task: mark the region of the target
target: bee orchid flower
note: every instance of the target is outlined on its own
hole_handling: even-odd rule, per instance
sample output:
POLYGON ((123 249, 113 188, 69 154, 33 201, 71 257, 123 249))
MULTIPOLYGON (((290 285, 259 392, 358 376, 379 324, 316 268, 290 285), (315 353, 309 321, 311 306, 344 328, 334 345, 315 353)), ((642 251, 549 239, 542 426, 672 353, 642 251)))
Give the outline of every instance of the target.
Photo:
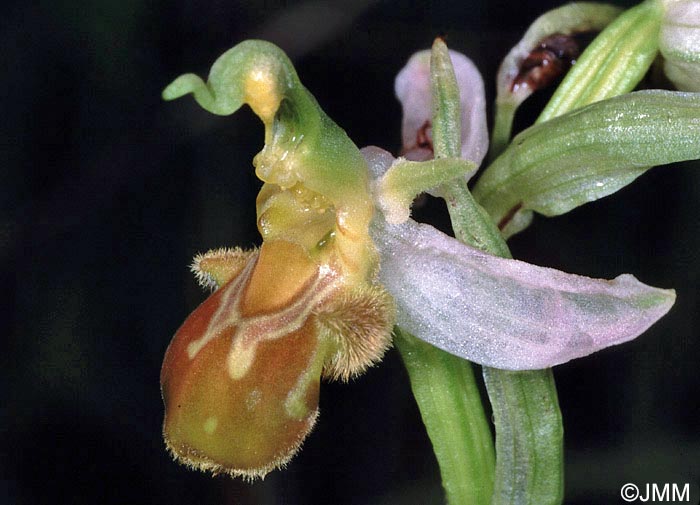
MULTIPOLYGON (((637 337, 671 308, 675 297, 673 291, 648 287, 627 274, 610 281, 592 279, 485 254, 409 217, 411 199, 418 193, 473 172, 480 159, 410 161, 373 147, 361 152, 325 114, 302 84, 287 57, 271 43, 247 40, 225 53, 214 63, 207 83, 191 73, 177 78, 163 93, 170 100, 192 92, 202 107, 216 114, 230 114, 247 103, 265 124, 265 145, 254 161, 257 175, 264 183, 257 200, 258 227, 264 241, 258 250, 221 249, 197 257, 193 269, 202 283, 216 290, 182 323, 166 353, 160 378, 165 406, 164 437, 174 457, 198 469, 252 478, 284 465, 292 457, 315 424, 320 378, 348 380, 379 361, 390 344, 394 324, 449 352, 487 366, 516 370, 546 368, 637 337)), ((472 84, 478 79, 465 137, 463 156, 482 157, 486 151, 483 85, 476 69, 469 63, 463 79, 472 84)), ((430 108, 413 87, 426 85, 417 77, 404 87, 410 103, 403 121, 429 134, 430 108)), ((415 140, 420 132, 405 133, 404 138, 415 140)))

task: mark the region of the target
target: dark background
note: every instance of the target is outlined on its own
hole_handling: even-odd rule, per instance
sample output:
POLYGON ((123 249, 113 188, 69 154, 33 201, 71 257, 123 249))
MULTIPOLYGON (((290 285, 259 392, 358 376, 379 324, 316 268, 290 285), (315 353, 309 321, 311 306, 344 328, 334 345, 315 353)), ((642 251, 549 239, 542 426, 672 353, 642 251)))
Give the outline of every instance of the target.
MULTIPOLYGON (((396 352, 391 350, 382 364, 351 384, 323 384, 319 425, 289 467, 253 484, 193 472, 170 461, 160 437, 162 414, 158 374, 163 353, 175 329, 205 297, 186 268, 195 253, 219 246, 257 244, 253 202, 258 186, 250 161, 262 144, 262 126, 247 108, 226 119, 209 115, 188 98, 170 104, 160 101, 160 90, 181 72, 205 74, 218 55, 246 37, 268 38, 288 51, 304 84, 358 145, 376 144, 397 152, 401 109, 393 96, 393 77, 413 51, 429 47, 434 35, 445 34, 451 47, 470 55, 485 74, 491 100, 498 62, 536 16, 558 3, 473 0, 446 2, 355 1, 331 3, 105 0, 90 2, 43 2, 9 4, 0 20, 0 60, 2 64, 2 190, 0 194, 0 273, 4 292, 0 438, 0 504, 349 504, 440 503, 442 498, 437 467, 396 352)), ((628 271, 650 285, 676 288, 679 299, 669 315, 634 342, 555 368, 566 431, 567 504, 617 503, 621 484, 653 482, 700 483, 699 384, 697 366, 700 326, 698 318, 700 167, 689 163, 654 169, 617 194, 554 219, 537 218, 533 226, 510 242, 515 257, 576 273, 609 278, 628 271)), ((442 209, 434 203, 416 210, 417 217, 444 223, 442 209)))

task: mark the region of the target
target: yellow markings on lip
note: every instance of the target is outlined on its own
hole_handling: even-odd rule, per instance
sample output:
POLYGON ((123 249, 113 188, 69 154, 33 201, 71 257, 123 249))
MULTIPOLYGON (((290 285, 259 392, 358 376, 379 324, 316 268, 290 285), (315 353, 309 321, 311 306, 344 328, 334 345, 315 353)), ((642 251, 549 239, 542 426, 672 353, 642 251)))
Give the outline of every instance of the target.
POLYGON ((262 399, 262 392, 257 387, 249 392, 245 400, 245 405, 247 410, 250 411, 254 410, 260 403, 262 399))
POLYGON ((265 183, 256 200, 258 227, 264 240, 260 250, 249 253, 235 249, 216 250, 197 257, 192 268, 202 286, 216 290, 180 327, 166 353, 160 379, 167 412, 163 430, 167 445, 177 458, 200 469, 255 478, 283 465, 296 453, 318 416, 319 385, 322 377, 347 379, 379 360, 389 343, 393 317, 392 306, 369 288, 378 267, 377 253, 368 232, 374 209, 368 183, 368 171, 365 161, 350 140, 322 111, 300 82, 289 60, 277 47, 262 41, 245 41, 226 53, 214 64, 207 84, 189 74, 163 93, 169 100, 190 91, 206 109, 219 114, 230 114, 246 102, 265 124, 265 145, 253 161, 256 175, 265 183), (359 285, 359 295, 346 293, 359 285))
POLYGON ((259 343, 266 340, 275 340, 291 333, 303 326, 315 306, 337 288, 335 271, 327 265, 318 266, 298 244, 284 241, 273 241, 264 243, 257 258, 253 258, 243 269, 242 273, 221 289, 221 296, 205 330, 199 338, 191 340, 185 348, 188 359, 193 360, 204 347, 215 338, 229 338, 231 346, 226 359, 226 369, 231 380, 239 380, 245 377, 254 364, 259 343), (287 266, 281 273, 278 268, 280 264, 287 266))
POLYGON ((210 435, 214 433, 218 425, 218 419, 215 417, 209 417, 205 422, 203 426, 204 432, 210 435))
POLYGON ((318 378, 316 374, 323 364, 332 345, 331 341, 326 339, 322 340, 317 337, 317 344, 314 351, 309 358, 308 365, 303 369, 294 386, 288 393, 284 402, 284 408, 285 412, 290 419, 300 420, 304 418, 308 411, 307 402, 307 397, 309 388, 318 378))
POLYGON ((231 350, 228 354, 227 359, 227 367, 228 373, 231 379, 236 380, 243 378, 251 367, 254 361, 256 353, 257 343, 253 342, 242 342, 241 339, 237 339, 234 343, 231 350))
POLYGON ((297 331, 304 326, 317 305, 338 289, 334 270, 316 267, 316 274, 312 280, 306 283, 303 293, 283 308, 272 314, 253 315, 242 320, 236 330, 230 351, 227 358, 227 368, 229 376, 232 380, 239 380, 245 377, 250 369, 254 366, 258 345, 265 341, 281 339, 297 331))
POLYGON ((206 330, 200 338, 192 340, 186 347, 187 356, 192 361, 202 348, 220 333, 223 328, 234 325, 240 317, 236 308, 241 286, 246 280, 248 276, 246 275, 251 269, 256 261, 249 261, 248 265, 243 269, 243 273, 230 281, 228 285, 225 286, 225 290, 216 310, 210 320, 206 330))

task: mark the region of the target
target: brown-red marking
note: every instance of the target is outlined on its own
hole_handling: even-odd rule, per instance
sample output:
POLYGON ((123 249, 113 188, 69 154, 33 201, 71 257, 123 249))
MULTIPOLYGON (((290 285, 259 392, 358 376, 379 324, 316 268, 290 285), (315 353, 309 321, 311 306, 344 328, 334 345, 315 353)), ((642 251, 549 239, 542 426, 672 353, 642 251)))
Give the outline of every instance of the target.
POLYGON ((517 212, 523 207, 523 203, 519 202, 507 212, 505 216, 499 221, 498 226, 499 230, 503 230, 507 224, 511 221, 517 212))

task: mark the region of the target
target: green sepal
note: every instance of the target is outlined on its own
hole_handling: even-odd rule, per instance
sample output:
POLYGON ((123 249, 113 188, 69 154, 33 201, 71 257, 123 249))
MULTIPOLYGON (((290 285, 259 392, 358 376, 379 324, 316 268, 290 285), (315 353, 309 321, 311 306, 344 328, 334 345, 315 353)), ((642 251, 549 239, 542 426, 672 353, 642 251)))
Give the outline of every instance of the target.
POLYGON ((461 128, 460 93, 454 70, 447 46, 442 38, 436 38, 432 47, 430 65, 432 102, 433 106, 433 120, 432 129, 433 147, 436 158, 445 157, 459 157, 461 150, 461 128))
MULTIPOLYGON (((562 425, 553 377, 550 371, 521 372, 517 375, 496 369, 484 371, 492 378, 486 385, 500 383, 499 391, 488 391, 496 412, 509 412, 494 419, 499 450, 497 455, 495 493, 492 498, 485 492, 493 483, 493 448, 486 441, 489 437, 469 363, 418 340, 398 330, 394 340, 409 373, 413 391, 436 454, 449 504, 505 504, 508 497, 502 490, 513 490, 510 496, 521 497, 526 494, 533 503, 549 504, 552 497, 560 494, 563 487, 563 448, 561 442, 562 425), (520 388, 522 399, 512 406, 504 404, 510 400, 500 390, 512 390, 520 388), (544 419, 530 415, 530 407, 535 404, 549 406, 544 419), (535 482, 548 474, 547 483, 535 482), (465 454, 469 461, 463 462, 465 454)), ((456 238, 487 252, 503 257, 510 257, 510 252, 503 238, 485 210, 472 198, 465 178, 457 178, 439 188, 447 204, 456 238)), ((436 157, 457 155, 460 147, 449 140, 458 138, 458 128, 451 119, 460 104, 453 99, 440 100, 433 112, 433 125, 440 124, 446 141, 434 142, 436 157)), ((433 45, 431 76, 434 97, 449 96, 453 74, 441 55, 446 49, 441 41, 433 45)))
MULTIPOLYGON (((460 93, 447 46, 441 38, 437 38, 433 44, 431 54, 431 87, 433 106, 433 145, 436 158, 459 156, 461 151, 461 138, 460 93)), ((456 237, 460 240, 488 252, 490 244, 495 244, 499 254, 508 254, 507 246, 483 208, 474 200, 467 186, 468 177, 464 178, 454 178, 438 187, 436 191, 446 202, 456 237)))
POLYGON ((521 230, 512 226, 504 228, 509 222, 527 223, 522 214, 533 211, 549 216, 562 214, 580 205, 606 196, 627 185, 652 166, 700 158, 700 94, 654 90, 631 93, 597 103, 529 128, 514 138, 510 146, 483 174, 474 189, 474 196, 508 236, 521 230))
MULTIPOLYGON (((486 505, 490 502, 493 486, 494 450, 490 431, 472 368, 470 363, 417 339, 396 327, 394 341, 407 370, 413 392, 439 465, 447 503, 451 505, 486 505)), ((450 204, 450 188, 454 185, 467 191, 465 177, 448 177, 453 181, 445 180, 444 173, 474 167, 474 163, 458 160, 461 150, 461 124, 459 90, 447 47, 442 39, 435 39, 431 54, 431 72, 433 143, 436 161, 403 166, 419 168, 425 173, 416 177, 431 184, 442 178, 439 190, 450 204)), ((394 170, 395 185, 415 186, 415 182, 407 184, 415 176, 406 170, 394 170)), ((474 223, 473 217, 467 208, 467 222, 474 223)), ((462 205, 452 199, 453 208, 462 209, 462 205)), ((484 221, 492 226, 487 215, 484 221)))

